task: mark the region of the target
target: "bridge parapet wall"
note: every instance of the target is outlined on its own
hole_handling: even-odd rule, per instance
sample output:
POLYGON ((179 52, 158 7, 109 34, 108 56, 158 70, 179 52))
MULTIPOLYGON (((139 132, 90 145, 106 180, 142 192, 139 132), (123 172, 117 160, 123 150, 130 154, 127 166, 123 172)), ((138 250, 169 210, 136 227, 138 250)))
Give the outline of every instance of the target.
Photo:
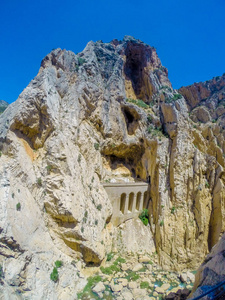
POLYGON ((149 202, 149 193, 148 189, 149 185, 143 182, 137 182, 133 183, 104 183, 103 185, 111 201, 113 207, 112 222, 116 227, 125 221, 132 218, 138 218, 139 215, 143 208, 148 208, 149 202))

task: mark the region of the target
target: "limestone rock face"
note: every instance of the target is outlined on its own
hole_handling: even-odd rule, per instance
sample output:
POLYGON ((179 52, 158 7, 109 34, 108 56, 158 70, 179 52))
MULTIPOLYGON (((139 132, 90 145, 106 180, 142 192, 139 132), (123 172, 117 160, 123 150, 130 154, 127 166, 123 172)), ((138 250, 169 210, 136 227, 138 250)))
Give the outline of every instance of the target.
POLYGON ((110 43, 89 42, 84 50, 76 55, 70 51, 56 49, 44 58, 38 74, 21 94, 16 102, 10 105, 0 118, 0 250, 0 263, 3 267, 3 289, 6 296, 15 294, 16 300, 18 290, 31 299, 35 299, 34 295, 38 290, 38 299, 74 299, 74 295, 86 283, 79 270, 85 265, 100 265, 106 254, 114 249, 132 251, 139 251, 142 246, 147 253, 157 251, 162 268, 180 270, 196 268, 224 231, 224 181, 224 151, 224 111, 220 104, 212 114, 211 99, 217 103, 223 101, 222 83, 217 83, 218 91, 213 92, 204 87, 198 96, 193 91, 191 101, 187 96, 189 89, 182 95, 172 89, 166 68, 162 66, 155 49, 131 37, 126 37, 121 41, 114 40, 110 43), (149 224, 145 227, 140 220, 128 220, 119 228, 113 226, 111 219, 113 212, 112 205, 102 183, 111 182, 133 182, 139 180, 149 183, 149 224), (63 260, 63 268, 58 270, 59 280, 56 288, 50 276, 56 260, 63 260), (195 115, 194 111, 200 102, 202 106, 195 115), (218 117, 218 121, 212 122, 215 112, 218 117), (208 104, 203 108, 202 99, 208 104), (199 116, 203 110, 204 116, 199 116))

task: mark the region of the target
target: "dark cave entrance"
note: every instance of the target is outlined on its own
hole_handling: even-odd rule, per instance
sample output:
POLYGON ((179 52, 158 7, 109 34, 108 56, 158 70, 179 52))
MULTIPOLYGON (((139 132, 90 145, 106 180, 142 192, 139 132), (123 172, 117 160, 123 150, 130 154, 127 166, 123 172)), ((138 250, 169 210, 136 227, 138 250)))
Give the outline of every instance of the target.
POLYGON ((149 103, 151 99, 152 91, 153 88, 148 75, 148 72, 145 72, 145 67, 147 67, 147 62, 151 60, 152 51, 150 47, 148 48, 141 44, 137 44, 132 42, 129 42, 125 51, 126 58, 126 62, 124 66, 124 72, 127 79, 131 81, 133 89, 135 93, 137 98, 149 103))
POLYGON ((128 134, 131 135, 135 134, 135 132, 138 126, 138 122, 140 119, 140 117, 136 111, 136 110, 133 109, 129 107, 123 105, 122 110, 125 120, 128 134))

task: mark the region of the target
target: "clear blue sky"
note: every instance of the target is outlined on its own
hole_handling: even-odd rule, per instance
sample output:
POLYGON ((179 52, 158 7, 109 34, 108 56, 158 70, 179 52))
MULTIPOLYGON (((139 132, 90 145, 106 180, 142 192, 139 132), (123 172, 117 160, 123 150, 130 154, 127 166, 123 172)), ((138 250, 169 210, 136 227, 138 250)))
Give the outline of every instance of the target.
POLYGON ((56 0, 9 0, 0 0, 0 55, 1 59, 0 76, 0 99, 10 102, 15 101, 20 93, 37 74, 42 60, 52 49, 58 47, 76 52, 81 52, 89 40, 108 42, 115 38, 122 39, 124 35, 131 35, 156 48, 163 65, 169 69, 169 77, 174 88, 210 79, 214 76, 222 75, 225 71, 225 0, 219 0, 176 0, 119 0, 66 0, 62 1, 56 0))

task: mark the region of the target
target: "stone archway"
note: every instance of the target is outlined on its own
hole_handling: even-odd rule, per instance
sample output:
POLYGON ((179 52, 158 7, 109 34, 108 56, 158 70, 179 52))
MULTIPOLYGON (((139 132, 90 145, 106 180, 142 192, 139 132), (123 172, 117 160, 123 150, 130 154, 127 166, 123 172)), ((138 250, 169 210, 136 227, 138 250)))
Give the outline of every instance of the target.
POLYGON ((121 211, 123 215, 125 213, 126 199, 126 194, 124 193, 122 193, 120 199, 120 213, 121 211))

